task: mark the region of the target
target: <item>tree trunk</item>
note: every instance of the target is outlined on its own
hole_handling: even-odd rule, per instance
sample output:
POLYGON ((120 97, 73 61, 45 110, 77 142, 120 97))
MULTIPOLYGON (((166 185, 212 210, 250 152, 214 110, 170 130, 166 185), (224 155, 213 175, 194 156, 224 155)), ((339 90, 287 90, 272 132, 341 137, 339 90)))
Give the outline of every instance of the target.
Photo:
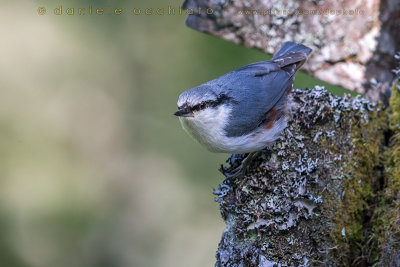
POLYGON ((249 7, 246 0, 229 1, 213 0, 188 0, 183 8, 213 8, 213 15, 189 15, 187 21, 188 26, 249 46, 258 47, 271 54, 286 40, 294 40, 313 47, 314 51, 306 67, 308 71, 321 79, 363 92, 370 90, 369 96, 373 100, 379 99, 388 102, 388 93, 392 87, 393 92, 388 109, 361 98, 335 97, 319 86, 311 90, 292 90, 292 118, 278 141, 253 159, 245 174, 237 179, 229 178, 229 173, 240 164, 245 155, 232 155, 229 160, 230 167, 222 167, 222 171, 227 177, 215 192, 222 216, 227 225, 218 248, 216 266, 373 266, 400 266, 400 88, 398 79, 392 83, 394 63, 392 56, 400 43, 393 27, 387 24, 391 15, 400 10, 395 0, 380 1, 371 0, 354 7, 343 0, 340 7, 329 1, 314 1, 296 2, 292 0, 282 2, 274 1, 257 1, 249 7), (314 9, 365 8, 364 13, 371 13, 368 19, 366 15, 351 18, 335 16, 319 16, 316 23, 312 15, 273 16, 239 15, 238 10, 266 10, 273 9, 314 9), (367 80, 373 77, 378 81, 368 85, 367 80), (348 32, 342 29, 355 29, 348 32))
MULTIPOLYGON (((271 266, 275 264, 283 266, 317 265, 334 266, 369 266, 380 261, 388 261, 387 266, 400 266, 400 262, 394 263, 400 260, 399 242, 400 212, 392 205, 398 205, 398 190, 399 172, 394 179, 392 169, 400 167, 399 161, 395 162, 389 160, 399 143, 392 143, 392 150, 388 149, 394 133, 388 128, 388 112, 361 98, 341 98, 333 96, 322 88, 317 87, 312 90, 293 90, 293 116, 281 139, 270 148, 263 150, 259 157, 254 159, 246 174, 238 179, 226 178, 215 193, 219 202, 222 215, 227 225, 218 248, 216 266, 271 266), (384 236, 389 236, 393 239, 389 241, 384 236)), ((223 170, 226 175, 240 163, 242 156, 232 156, 229 160, 231 167, 223 170)), ((400 132, 396 127, 398 141, 400 132)))

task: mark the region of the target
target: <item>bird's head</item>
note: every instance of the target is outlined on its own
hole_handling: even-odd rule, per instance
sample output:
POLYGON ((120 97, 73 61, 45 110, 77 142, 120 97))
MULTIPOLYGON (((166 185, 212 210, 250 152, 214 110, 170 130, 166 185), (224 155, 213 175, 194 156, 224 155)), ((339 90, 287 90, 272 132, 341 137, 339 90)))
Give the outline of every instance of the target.
POLYGON ((194 117, 199 114, 205 111, 209 111, 212 109, 216 109, 222 105, 229 104, 231 98, 224 94, 218 94, 216 93, 206 86, 200 86, 188 90, 182 93, 179 97, 177 105, 178 105, 178 110, 173 114, 180 117, 194 117))

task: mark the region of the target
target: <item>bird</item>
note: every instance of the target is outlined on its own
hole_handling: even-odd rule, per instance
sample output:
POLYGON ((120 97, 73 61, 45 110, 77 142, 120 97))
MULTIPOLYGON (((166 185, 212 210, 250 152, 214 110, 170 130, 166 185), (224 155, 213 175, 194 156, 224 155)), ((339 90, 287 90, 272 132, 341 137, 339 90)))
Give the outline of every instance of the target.
POLYGON ((209 150, 213 152, 236 154, 250 153, 242 162, 241 165, 232 172, 232 178, 242 175, 249 161, 261 150, 273 144, 279 137, 281 133, 287 126, 290 113, 290 105, 289 101, 295 74, 305 62, 312 51, 309 47, 299 43, 291 42, 285 42, 271 60, 253 63, 234 70, 220 77, 207 82, 199 86, 187 90, 180 94, 177 104, 178 108, 174 115, 178 116, 183 129, 209 150))

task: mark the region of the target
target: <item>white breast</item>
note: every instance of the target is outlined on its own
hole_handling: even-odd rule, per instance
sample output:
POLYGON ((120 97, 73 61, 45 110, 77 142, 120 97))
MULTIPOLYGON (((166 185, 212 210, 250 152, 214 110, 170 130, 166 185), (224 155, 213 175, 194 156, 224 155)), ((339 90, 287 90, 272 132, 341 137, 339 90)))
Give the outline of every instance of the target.
POLYGON ((198 141, 205 146, 211 151, 218 152, 226 152, 226 135, 224 129, 229 117, 230 111, 229 107, 225 105, 221 105, 216 108, 207 108, 203 110, 195 112, 193 117, 179 117, 181 123, 183 128, 198 141))
POLYGON ((221 105, 216 108, 209 108, 196 112, 193 117, 179 117, 181 123, 184 129, 199 142, 213 152, 232 153, 246 153, 261 150, 269 144, 277 139, 282 130, 287 126, 287 118, 284 116, 278 121, 275 124, 271 129, 267 130, 262 127, 247 135, 236 137, 227 137, 224 129, 229 121, 230 108, 226 105, 221 105))

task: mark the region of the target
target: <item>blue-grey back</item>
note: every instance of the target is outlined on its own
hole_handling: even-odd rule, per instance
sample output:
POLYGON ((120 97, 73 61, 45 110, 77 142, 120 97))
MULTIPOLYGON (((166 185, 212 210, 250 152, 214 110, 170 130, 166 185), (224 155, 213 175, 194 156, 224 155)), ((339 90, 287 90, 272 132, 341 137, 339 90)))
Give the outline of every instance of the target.
POLYGON ((266 61, 251 64, 236 70, 203 85, 211 88, 218 94, 227 94, 231 99, 229 102, 232 110, 230 123, 225 128, 227 136, 239 136, 244 135, 256 129, 265 118, 267 112, 284 96, 286 91, 291 88, 293 81, 293 74, 279 68, 275 63, 266 61))

